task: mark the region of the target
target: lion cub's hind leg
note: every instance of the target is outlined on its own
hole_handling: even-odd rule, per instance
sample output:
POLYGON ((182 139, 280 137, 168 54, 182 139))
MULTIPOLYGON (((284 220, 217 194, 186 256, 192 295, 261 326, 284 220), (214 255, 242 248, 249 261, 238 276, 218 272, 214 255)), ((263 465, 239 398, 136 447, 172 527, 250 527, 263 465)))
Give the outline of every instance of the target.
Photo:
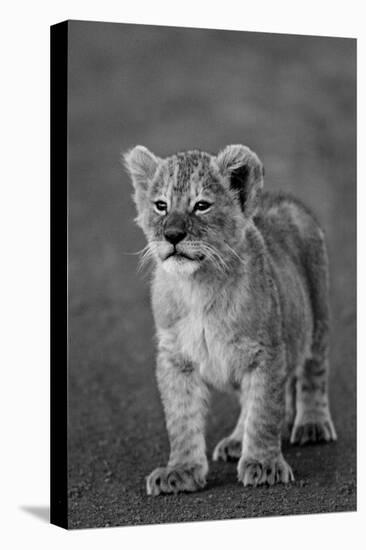
POLYGON ((232 433, 228 436, 222 439, 215 447, 212 458, 215 461, 238 461, 241 455, 242 449, 242 444, 244 433, 246 414, 247 416, 247 392, 243 391, 242 394, 238 392, 238 396, 241 406, 240 414, 236 425, 232 433))
POLYGON ((302 373, 297 382, 297 393, 296 416, 291 436, 291 443, 303 445, 308 443, 329 442, 337 439, 336 432, 332 420, 329 407, 328 396, 328 367, 326 363, 319 362, 313 358, 305 361, 302 373))
POLYGON ((290 375, 286 383, 285 394, 285 420, 282 433, 282 437, 284 441, 288 442, 290 439, 296 415, 296 375, 290 375))
POLYGON ((296 414, 295 421, 291 436, 291 444, 301 444, 332 441, 337 438, 330 412, 328 399, 329 347, 328 343, 329 337, 329 317, 327 259, 325 245, 322 235, 319 235, 318 243, 314 240, 306 258, 306 265, 313 316, 313 333, 310 357, 306 359, 298 373, 296 403, 296 414))

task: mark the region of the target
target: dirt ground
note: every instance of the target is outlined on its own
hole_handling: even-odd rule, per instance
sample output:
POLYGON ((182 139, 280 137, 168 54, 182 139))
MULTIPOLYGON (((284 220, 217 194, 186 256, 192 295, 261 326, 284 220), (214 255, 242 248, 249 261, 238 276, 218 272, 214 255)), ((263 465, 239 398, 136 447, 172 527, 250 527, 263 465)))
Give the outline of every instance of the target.
MULTIPOLYGON (((77 528, 356 510, 356 171, 355 41, 245 33, 71 22, 70 27, 69 130, 69 527, 77 528), (168 459, 168 441, 154 375, 153 321, 150 309, 148 276, 136 273, 138 257, 126 254, 143 248, 145 239, 133 222, 134 214, 130 183, 119 162, 120 152, 138 143, 146 145, 160 156, 195 147, 214 152, 231 143, 247 143, 265 162, 267 188, 288 190, 304 200, 316 213, 326 230, 331 264, 331 301, 333 317, 331 356, 331 407, 339 438, 336 444, 283 449, 297 479, 293 485, 268 488, 243 488, 236 480, 236 465, 211 464, 207 488, 199 493, 153 498, 145 495, 145 476, 168 459)), ((237 411, 227 395, 216 394, 206 433, 209 454, 217 441, 232 429, 237 411)))

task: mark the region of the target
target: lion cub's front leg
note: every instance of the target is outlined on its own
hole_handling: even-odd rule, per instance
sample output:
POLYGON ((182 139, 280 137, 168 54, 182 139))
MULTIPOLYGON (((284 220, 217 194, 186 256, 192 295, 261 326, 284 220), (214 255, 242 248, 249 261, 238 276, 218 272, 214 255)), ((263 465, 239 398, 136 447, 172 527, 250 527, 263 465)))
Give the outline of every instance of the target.
POLYGON ((156 496, 162 493, 176 493, 185 491, 192 492, 205 486, 208 467, 205 448, 204 429, 204 421, 207 397, 207 389, 190 362, 186 360, 181 356, 168 351, 161 351, 158 356, 157 369, 157 378, 165 413, 166 421, 170 444, 170 456, 167 466, 155 469, 147 478, 147 494, 156 496))
POLYGON ((285 357, 281 348, 262 352, 249 373, 250 383, 247 417, 245 423, 241 457, 238 464, 238 478, 245 486, 250 485, 273 484, 279 482, 286 483, 294 480, 292 470, 283 457, 281 449, 281 431, 285 415, 285 357))

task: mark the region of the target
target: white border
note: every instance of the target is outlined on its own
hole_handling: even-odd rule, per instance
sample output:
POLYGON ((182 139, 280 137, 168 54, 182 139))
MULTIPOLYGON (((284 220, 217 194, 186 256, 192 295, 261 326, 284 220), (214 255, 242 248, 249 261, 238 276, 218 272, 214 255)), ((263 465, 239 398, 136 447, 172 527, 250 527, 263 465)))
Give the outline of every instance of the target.
MULTIPOLYGON (((134 528, 121 528, 67 532, 45 523, 22 510, 21 506, 43 506, 48 504, 49 486, 49 142, 49 25, 67 19, 79 19, 248 30, 302 34, 357 37, 359 57, 359 99, 366 100, 364 75, 365 57, 362 2, 307 0, 301 3, 293 1, 211 1, 186 0, 178 2, 140 0, 136 2, 81 0, 44 2, 34 0, 10 3, 2 9, 1 56, 1 131, 3 135, 1 168, 1 301, 2 339, 0 363, 2 370, 1 398, 2 442, 0 455, 2 468, 1 513, 3 547, 74 548, 120 547, 185 548, 190 544, 215 547, 271 548, 309 548, 358 546, 364 535, 361 522, 365 520, 364 475, 359 467, 359 513, 215 522, 134 528)), ((359 223, 359 281, 366 281, 362 253, 364 193, 360 184, 358 201, 359 223)), ((359 331, 362 326, 365 298, 361 283, 359 290, 359 331)), ((364 438, 359 428, 359 464, 365 464, 364 438)), ((362 425, 365 405, 359 400, 358 426, 362 425)), ((359 129, 364 128, 364 107, 359 104, 359 129)), ((359 139, 359 182, 364 181, 361 163, 361 139, 359 139)), ((359 346, 359 366, 363 363, 363 353, 359 346)), ((359 372, 359 388, 363 386, 364 376, 359 372)))

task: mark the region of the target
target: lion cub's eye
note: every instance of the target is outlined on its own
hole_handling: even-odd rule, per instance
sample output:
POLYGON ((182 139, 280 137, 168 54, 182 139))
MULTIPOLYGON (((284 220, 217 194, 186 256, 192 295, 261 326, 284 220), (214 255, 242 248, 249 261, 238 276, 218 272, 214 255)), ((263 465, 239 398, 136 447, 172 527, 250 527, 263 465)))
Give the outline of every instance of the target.
POLYGON ((204 212, 210 209, 212 205, 212 204, 206 201, 199 201, 195 204, 194 209, 194 211, 203 212, 204 212))
POLYGON ((154 203, 155 207, 155 210, 159 212, 161 214, 163 214, 167 212, 167 204, 165 201, 159 200, 154 203))

